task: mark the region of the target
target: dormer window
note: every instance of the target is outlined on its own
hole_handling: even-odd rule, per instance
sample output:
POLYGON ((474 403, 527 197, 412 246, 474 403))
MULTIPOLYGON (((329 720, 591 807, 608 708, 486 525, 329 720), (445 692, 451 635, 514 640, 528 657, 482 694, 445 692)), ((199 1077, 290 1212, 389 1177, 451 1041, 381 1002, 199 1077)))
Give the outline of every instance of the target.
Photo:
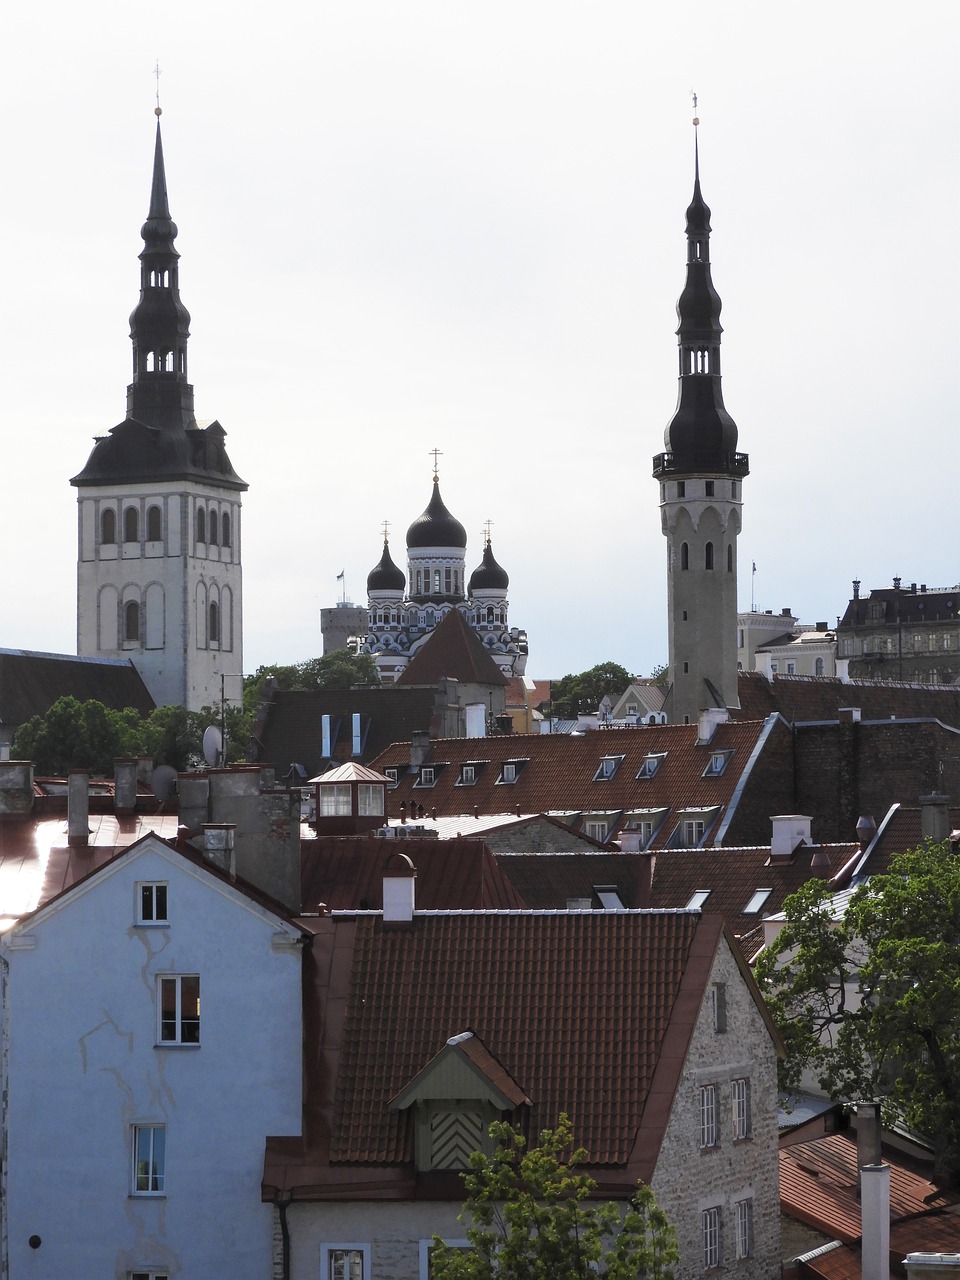
POLYGON ((644 759, 637 775, 637 779, 651 778, 655 775, 664 759, 666 758, 666 753, 648 754, 644 759))
POLYGON ((383 769, 384 776, 389 780, 391 787, 396 787, 398 784, 398 768, 390 766, 383 769))
POLYGON ((593 781, 601 781, 608 780, 613 777, 623 759, 623 756, 612 756, 602 758, 594 775, 593 781))
POLYGON ((477 773, 477 765, 473 763, 465 763, 461 767, 459 776, 455 785, 460 786, 471 786, 475 785, 477 773))
POLYGON ((434 767, 430 766, 422 766, 420 770, 416 786, 430 788, 435 785, 436 777, 436 772, 434 767))
POLYGON ((513 760, 502 762, 500 775, 497 780, 497 785, 504 784, 511 784, 515 783, 519 774, 526 763, 526 759, 522 760, 513 760))
POLYGON ((724 771, 728 760, 733 752, 730 751, 716 751, 711 754, 708 764, 704 770, 702 777, 712 777, 721 775, 724 771))

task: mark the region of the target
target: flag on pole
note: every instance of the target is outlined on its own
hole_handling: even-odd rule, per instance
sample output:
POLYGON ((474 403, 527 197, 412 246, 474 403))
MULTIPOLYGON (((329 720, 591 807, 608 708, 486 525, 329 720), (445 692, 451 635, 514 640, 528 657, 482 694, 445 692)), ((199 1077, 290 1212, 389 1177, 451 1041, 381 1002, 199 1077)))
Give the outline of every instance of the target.
POLYGON ((755 574, 757 570, 756 564, 754 561, 752 564, 752 572, 755 574))
POLYGON ((337 581, 343 580, 345 575, 345 570, 341 570, 341 571, 337 576, 337 581))

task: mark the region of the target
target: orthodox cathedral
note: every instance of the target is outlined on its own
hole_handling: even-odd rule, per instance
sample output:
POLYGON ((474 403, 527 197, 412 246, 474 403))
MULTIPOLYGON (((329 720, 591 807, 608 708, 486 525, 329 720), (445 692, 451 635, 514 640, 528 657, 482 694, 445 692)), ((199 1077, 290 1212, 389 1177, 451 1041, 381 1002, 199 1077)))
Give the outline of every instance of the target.
POLYGON ((466 530, 444 505, 435 469, 430 503, 406 530, 407 574, 393 561, 386 536, 381 559, 367 577, 366 634, 358 638, 358 652, 373 655, 383 683, 394 683, 448 612, 457 608, 478 637, 505 677, 524 675, 527 654, 526 632, 508 626, 508 575, 494 557, 490 537, 486 535, 482 561, 466 578, 466 530))
POLYGON ((216 421, 202 428, 195 418, 193 388, 188 381, 187 347, 190 316, 178 293, 177 228, 169 212, 158 109, 158 116, 149 212, 140 232, 145 245, 140 255, 140 299, 130 318, 133 378, 127 389, 125 420, 97 440, 84 468, 70 481, 78 490, 79 520, 78 575, 78 656, 90 658, 131 660, 157 704, 178 704, 194 711, 221 700, 239 700, 242 673, 241 496, 248 486, 234 470, 224 446, 225 431, 216 421))

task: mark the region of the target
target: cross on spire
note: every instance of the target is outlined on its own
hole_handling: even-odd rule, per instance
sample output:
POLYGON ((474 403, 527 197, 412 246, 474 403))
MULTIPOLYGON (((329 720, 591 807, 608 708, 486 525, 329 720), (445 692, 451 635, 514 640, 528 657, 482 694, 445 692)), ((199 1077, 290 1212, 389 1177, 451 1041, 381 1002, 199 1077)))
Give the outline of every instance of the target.
POLYGON ((390 525, 390 521, 386 519, 382 521, 382 530, 385 543, 388 539, 388 532, 390 525))
POLYGON ((437 447, 432 450, 428 451, 433 457, 434 461, 434 479, 438 479, 438 460, 442 453, 437 447))
POLYGON ((159 96, 159 81, 161 72, 158 58, 154 70, 154 72, 156 79, 156 102, 155 115, 159 118, 162 113, 159 96))
POLYGON ((484 539, 485 545, 489 545, 491 541, 491 530, 493 521, 489 518, 484 521, 484 539))

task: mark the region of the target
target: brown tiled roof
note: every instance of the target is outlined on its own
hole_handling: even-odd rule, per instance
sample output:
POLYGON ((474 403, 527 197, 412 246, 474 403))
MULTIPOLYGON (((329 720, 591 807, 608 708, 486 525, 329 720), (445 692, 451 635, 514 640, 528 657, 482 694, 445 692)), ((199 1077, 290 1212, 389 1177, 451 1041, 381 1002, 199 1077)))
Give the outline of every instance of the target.
MULTIPOLYGON (((779 1154, 781 1207, 783 1212, 848 1244, 859 1240, 861 1232, 860 1203, 858 1197, 858 1166, 856 1137, 848 1133, 834 1133, 803 1144, 782 1146, 779 1154)), ((920 1166, 893 1152, 885 1151, 883 1160, 890 1165, 890 1200, 891 1222, 896 1222, 935 1210, 941 1210, 957 1203, 957 1195, 934 1184, 920 1166)), ((960 1247, 960 1218, 955 1218, 955 1239, 960 1247)))
POLYGON ((464 683, 478 683, 502 686, 507 685, 507 679, 485 648, 479 636, 466 621, 458 608, 452 608, 443 618, 397 679, 397 685, 435 685, 439 680, 451 678, 464 683))
POLYGON ((135 667, 130 662, 77 657, 17 650, 0 650, 0 722, 7 726, 19 726, 35 715, 42 715, 62 696, 70 695, 81 701, 95 699, 112 709, 135 708, 142 717, 154 709, 155 704, 135 667))
POLYGON ((301 869, 302 901, 306 910, 314 911, 321 902, 330 910, 382 910, 382 885, 385 862, 391 853, 402 852, 411 857, 417 869, 416 898, 421 910, 519 908, 527 905, 483 842, 475 839, 428 840, 365 837, 306 840, 301 842, 301 869))
MULTIPOLYGON (((923 844, 922 821, 921 810, 916 807, 896 806, 882 823, 878 834, 868 856, 856 867, 858 877, 884 874, 888 871, 891 859, 900 853, 915 849, 923 844)), ((960 829, 960 806, 951 806, 949 810, 949 829, 953 831, 960 829)))
POLYGON ((960 686, 929 686, 860 680, 844 682, 837 678, 775 675, 771 682, 760 672, 740 673, 738 684, 740 710, 732 713, 735 717, 752 720, 762 718, 775 711, 789 722, 818 722, 836 720, 839 708, 860 707, 862 720, 898 718, 936 718, 949 725, 960 726, 960 686))
MULTIPOLYGON (((296 1198, 373 1198, 413 1194, 413 1118, 388 1105, 454 1035, 470 1029, 533 1103, 516 1117, 530 1133, 552 1124, 566 1110, 605 1194, 651 1179, 685 1057, 723 929, 720 919, 695 913, 418 913, 408 927, 386 925, 378 915, 315 920, 306 1001, 307 1140, 268 1139, 263 1198, 285 1188, 296 1198)), ((462 1185, 455 1177, 443 1195, 462 1199, 462 1185)))
POLYGON ((598 885, 614 887, 625 909, 649 907, 649 875, 652 864, 651 856, 645 854, 601 853, 497 853, 497 862, 528 906, 540 910, 565 910, 569 899, 590 900, 592 908, 598 909, 602 906, 596 891, 598 885))
POLYGON ((685 809, 718 810, 711 841, 766 727, 764 722, 736 721, 720 725, 709 744, 697 745, 697 725, 665 725, 597 730, 582 735, 550 734, 505 735, 476 739, 446 739, 434 741, 427 762, 437 769, 434 787, 418 787, 418 776, 408 772, 409 745, 397 742, 374 760, 375 768, 395 767, 401 769, 397 787, 387 794, 390 816, 400 816, 400 805, 415 803, 444 816, 464 812, 498 813, 513 807, 520 813, 552 812, 559 815, 604 812, 611 814, 611 835, 618 824, 616 815, 639 809, 668 809, 670 813, 653 838, 657 848, 672 836, 678 812, 685 809), (704 777, 706 767, 717 750, 732 753, 722 774, 704 777), (602 758, 623 757, 612 777, 602 781, 595 778, 602 758), (664 756, 654 776, 637 777, 647 755, 664 756), (498 783, 503 762, 517 761, 517 778, 513 784, 498 783), (462 763, 476 765, 476 781, 472 786, 457 785, 462 763))
POLYGON ((435 689, 386 687, 331 691, 276 691, 267 709, 256 756, 257 761, 273 763, 282 776, 294 761, 302 765, 310 778, 328 764, 322 753, 322 716, 328 713, 335 736, 332 746, 332 758, 337 762, 352 758, 352 714, 361 714, 361 752, 358 761, 368 763, 392 742, 409 739, 415 731, 430 732, 436 694, 435 689))

